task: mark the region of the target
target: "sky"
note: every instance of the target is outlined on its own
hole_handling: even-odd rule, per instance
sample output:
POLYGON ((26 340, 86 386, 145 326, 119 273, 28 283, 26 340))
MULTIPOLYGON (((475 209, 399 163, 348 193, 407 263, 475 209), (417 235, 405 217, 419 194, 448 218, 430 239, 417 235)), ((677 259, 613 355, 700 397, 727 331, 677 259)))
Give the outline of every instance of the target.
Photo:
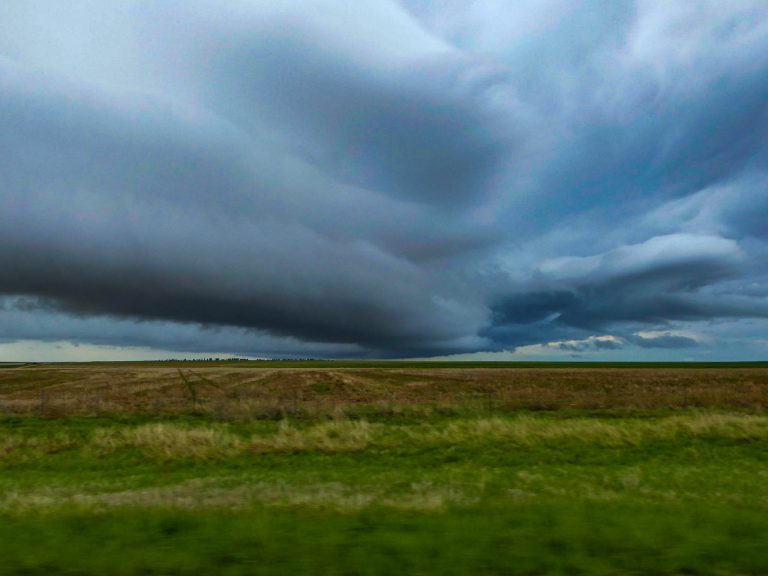
POLYGON ((0 4, 0 361, 139 359, 200 356, 601 360, 768 360, 768 4, 763 0, 472 0, 3 0, 0 4))

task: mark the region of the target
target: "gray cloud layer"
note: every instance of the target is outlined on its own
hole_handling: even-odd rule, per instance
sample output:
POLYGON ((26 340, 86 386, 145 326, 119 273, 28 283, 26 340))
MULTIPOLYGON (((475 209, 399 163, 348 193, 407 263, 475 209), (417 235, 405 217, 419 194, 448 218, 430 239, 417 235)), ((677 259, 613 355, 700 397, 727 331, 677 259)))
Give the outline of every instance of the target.
POLYGON ((239 353, 408 356, 492 350, 611 334, 618 339, 590 340, 589 347, 691 348, 698 342, 673 332, 677 326, 768 317, 768 147, 765 137, 768 121, 768 9, 763 2, 545 2, 340 0, 262 2, 195 0, 73 2, 6 0, 0 8, 0 233, 0 338, 62 339, 199 351, 224 349, 239 353))

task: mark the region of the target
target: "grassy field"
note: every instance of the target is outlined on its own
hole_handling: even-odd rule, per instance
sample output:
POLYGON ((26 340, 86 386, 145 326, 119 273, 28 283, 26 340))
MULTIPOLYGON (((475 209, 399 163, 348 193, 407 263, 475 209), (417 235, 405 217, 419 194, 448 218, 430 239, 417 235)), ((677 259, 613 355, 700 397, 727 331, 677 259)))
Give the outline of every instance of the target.
POLYGON ((183 367, 159 364, 41 365, 4 369, 0 377, 0 574, 767 574, 768 563, 768 368, 763 366, 477 367, 262 367, 182 363, 183 367))
POLYGON ((354 367, 325 361, 322 368, 304 366, 297 367, 280 362, 220 363, 152 363, 31 365, 0 370, 0 412, 16 416, 87 416, 117 414, 183 414, 193 412, 208 414, 221 419, 337 416, 375 413, 496 411, 611 410, 648 410, 678 408, 723 408, 763 410, 768 406, 768 364, 699 365, 690 364, 646 366, 633 364, 599 365, 551 364, 544 366, 498 364, 490 363, 477 367, 397 363, 372 363, 354 367))

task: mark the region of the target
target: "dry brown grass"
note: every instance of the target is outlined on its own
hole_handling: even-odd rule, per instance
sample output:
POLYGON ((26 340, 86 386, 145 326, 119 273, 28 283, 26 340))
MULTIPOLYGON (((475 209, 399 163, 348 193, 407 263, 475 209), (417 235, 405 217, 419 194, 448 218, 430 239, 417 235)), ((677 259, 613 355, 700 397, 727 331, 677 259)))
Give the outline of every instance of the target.
POLYGON ((768 439, 768 420, 765 416, 705 413, 689 414, 644 420, 640 419, 624 420, 600 420, 589 418, 573 418, 560 421, 529 417, 465 419, 453 422, 444 428, 429 427, 417 432, 422 442, 457 443, 470 440, 487 441, 501 441, 518 446, 536 446, 577 441, 596 446, 616 447, 625 446, 640 446, 649 442, 672 441, 677 439, 720 438, 730 440, 751 441, 768 439))
POLYGON ((528 415, 461 418, 442 422, 419 422, 411 424, 370 423, 364 420, 351 421, 321 421, 310 424, 296 425, 285 420, 271 430, 255 434, 236 434, 227 423, 208 422, 195 425, 168 422, 116 427, 96 427, 85 436, 64 432, 42 436, 32 436, 10 433, 0 438, 0 461, 39 460, 60 452, 98 457, 133 449, 152 461, 188 460, 212 461, 240 456, 257 457, 262 454, 314 452, 329 454, 355 452, 373 448, 396 449, 405 446, 426 446, 434 448, 447 446, 492 444, 510 448, 561 447, 565 444, 576 443, 602 447, 641 447, 661 442, 671 443, 701 439, 714 439, 735 442, 763 442, 768 440, 768 416, 761 415, 691 412, 677 415, 649 418, 551 418, 528 415))
POLYGON ((374 368, 283 369, 228 367, 201 367, 193 368, 129 365, 54 365, 8 368, 0 371, 0 413, 49 417, 125 413, 179 413, 195 411, 210 413, 222 419, 342 416, 365 405, 383 414, 405 410, 469 408, 482 412, 521 410, 711 408, 763 410, 768 406, 768 368, 442 368, 438 369, 374 368))
POLYGON ((330 509, 342 512, 353 512, 374 506, 412 511, 429 512, 441 511, 450 506, 469 505, 477 501, 482 485, 460 486, 437 484, 427 481, 414 482, 405 489, 395 494, 386 484, 359 485, 336 482, 316 482, 312 483, 263 481, 239 477, 232 478, 196 479, 166 486, 124 490, 111 490, 109 485, 92 485, 86 490, 79 486, 44 487, 20 492, 7 492, 0 495, 0 512, 55 509, 67 506, 88 509, 131 507, 198 510, 207 508, 220 509, 239 509, 255 505, 286 508, 305 507, 330 509))

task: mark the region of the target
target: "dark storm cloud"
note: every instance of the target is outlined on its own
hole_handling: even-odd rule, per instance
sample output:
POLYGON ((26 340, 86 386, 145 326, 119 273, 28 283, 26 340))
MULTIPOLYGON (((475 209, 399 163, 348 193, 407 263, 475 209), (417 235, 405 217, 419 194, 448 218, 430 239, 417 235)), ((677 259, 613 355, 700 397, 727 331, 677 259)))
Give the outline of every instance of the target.
POLYGON ((622 348, 625 343, 617 339, 609 339, 592 338, 579 341, 564 341, 547 343, 546 347, 568 352, 583 352, 593 350, 616 350, 622 348))
POLYGON ((668 348, 672 349, 693 348, 698 346, 697 341, 689 337, 670 334, 668 333, 656 336, 643 336, 635 335, 629 339, 634 344, 643 348, 668 348))
POLYGON ((648 80, 638 79, 639 89, 654 92, 638 102, 633 95, 606 110, 603 102, 587 102, 578 119, 578 126, 569 145, 563 147, 542 175, 539 185, 558 198, 567 197, 567 201, 548 208, 550 215, 621 203, 643 203, 654 198, 685 196, 727 179, 743 170, 768 169, 768 144, 764 136, 768 128, 768 117, 765 96, 768 91, 768 77, 763 73, 768 66, 768 57, 764 57, 762 65, 750 70, 728 70, 706 80, 702 94, 692 95, 686 87, 676 83, 665 88, 670 93, 661 98, 659 86, 643 86, 648 80))
POLYGON ((120 320, 95 316, 62 316, 54 304, 38 299, 12 297, 0 300, 0 343, 19 340, 58 343, 65 341, 78 345, 145 347, 161 351, 174 351, 184 353, 201 353, 220 352, 242 356, 275 356, 279 357, 304 356, 310 349, 313 356, 331 356, 341 354, 350 357, 365 357, 366 351, 359 346, 334 343, 308 342, 289 337, 278 337, 257 330, 234 327, 208 326, 190 323, 120 320))
MULTIPOLYGON (((671 321, 694 321, 715 318, 768 317, 768 303, 765 298, 730 292, 717 292, 712 289, 728 279, 741 277, 745 259, 735 242, 708 236, 679 235, 654 237, 642 244, 626 246, 601 255, 584 258, 567 258, 543 262, 531 283, 532 290, 502 297, 493 308, 493 327, 486 329, 483 334, 505 344, 523 345, 535 342, 541 331, 548 332, 560 339, 617 330, 621 333, 621 326, 646 326, 663 325, 671 321)), ((645 348, 657 341, 634 337, 630 341, 645 348)), ((658 340, 659 347, 673 343, 681 344, 682 340, 672 336, 672 340, 658 340)))
POLYGON ((253 122, 252 115, 270 118, 288 132, 301 154, 327 169, 334 177, 352 184, 378 190, 394 197, 425 203, 436 207, 460 205, 467 206, 488 194, 495 169, 510 152, 514 134, 512 126, 498 126, 499 118, 485 110, 482 100, 492 72, 452 54, 431 57, 423 62, 413 62, 377 73, 371 72, 369 63, 343 53, 334 53, 323 46, 321 40, 270 35, 223 56, 212 72, 211 84, 236 96, 234 106, 241 111, 243 122, 253 122), (263 104, 253 110, 255 100, 263 104))
POLYGON ((0 338, 128 345, 189 351, 224 350, 240 353, 407 356, 508 349, 536 343, 569 353, 692 347, 697 341, 674 331, 676 324, 768 317, 768 145, 764 136, 768 127, 768 10, 764 3, 570 2, 555 0, 509 2, 284 0, 279 2, 190 0, 134 1, 5 0, 0 7, 0 290, 0 338))
MULTIPOLYGON (((441 302, 433 297, 432 279, 417 267, 388 253, 387 245, 418 258, 450 254, 458 240, 454 232, 441 234, 417 211, 382 200, 369 207, 379 214, 368 213, 365 190, 353 195, 331 181, 325 181, 298 161, 282 160, 293 173, 281 174, 251 144, 246 154, 238 150, 247 143, 206 117, 189 119, 166 102, 140 98, 115 108, 111 93, 71 93, 66 86, 38 86, 30 99, 25 76, 11 67, 4 79, 0 117, 7 128, 0 139, 5 154, 1 158, 6 188, 19 191, 2 215, 0 257, 12 274, 5 275, 2 288, 6 293, 39 295, 59 301, 61 309, 78 314, 101 314, 268 328, 274 333, 327 342, 357 342, 384 347, 390 342, 414 342, 414 346, 464 336, 462 322, 473 322, 471 305, 451 303, 449 290, 441 302), (353 198, 363 210, 340 207, 350 218, 339 223, 301 212, 326 208, 292 207, 288 202, 310 197, 314 185, 336 194, 325 205, 353 198), (402 229, 417 226, 425 231, 412 245, 403 244, 402 229), (390 225, 371 225, 367 222, 383 215, 398 219, 390 225), (304 182, 297 173, 301 169, 310 174, 304 182), (280 195, 294 193, 288 201, 280 195)), ((476 230, 460 238, 465 248, 483 233, 476 230)))
POLYGON ((524 70, 526 80, 515 84, 528 100, 537 102, 542 121, 528 139, 535 141, 535 175, 513 181, 536 200, 523 205, 529 217, 517 228, 523 235, 538 234, 543 229, 567 225, 571 216, 591 209, 606 228, 619 217, 630 221, 655 204, 695 193, 748 172, 765 172, 768 167, 768 144, 764 136, 768 127, 767 89, 768 45, 764 23, 768 15, 764 2, 744 2, 727 6, 714 2, 567 2, 559 0, 523 1, 513 6, 494 0, 465 3, 448 0, 441 2, 414 2, 417 13, 426 14, 426 21, 463 47, 491 51, 497 60, 524 70), (539 33, 525 34, 525 25, 539 33), (495 17, 504 9, 506 18, 495 17))

